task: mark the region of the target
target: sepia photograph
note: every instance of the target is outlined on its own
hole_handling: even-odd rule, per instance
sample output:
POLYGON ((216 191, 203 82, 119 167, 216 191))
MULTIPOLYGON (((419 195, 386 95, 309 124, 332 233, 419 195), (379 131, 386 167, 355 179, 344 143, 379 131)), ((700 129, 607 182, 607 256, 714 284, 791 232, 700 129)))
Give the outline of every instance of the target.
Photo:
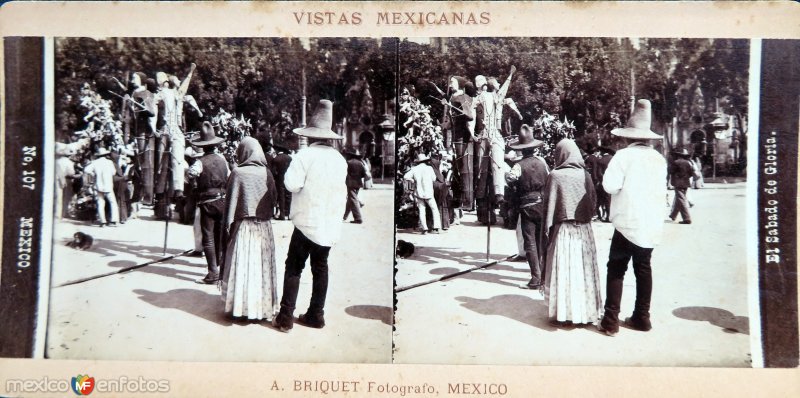
POLYGON ((46 357, 58 359, 314 362, 391 362, 393 227, 386 219, 393 207, 396 39, 346 38, 62 38, 55 38, 55 186, 52 270, 46 357))
POLYGON ((724 39, 568 38, 403 38, 399 45, 399 114, 397 173, 395 183, 397 246, 395 363, 751 367, 751 315, 748 311, 748 263, 744 215, 748 204, 747 145, 749 41, 724 39))

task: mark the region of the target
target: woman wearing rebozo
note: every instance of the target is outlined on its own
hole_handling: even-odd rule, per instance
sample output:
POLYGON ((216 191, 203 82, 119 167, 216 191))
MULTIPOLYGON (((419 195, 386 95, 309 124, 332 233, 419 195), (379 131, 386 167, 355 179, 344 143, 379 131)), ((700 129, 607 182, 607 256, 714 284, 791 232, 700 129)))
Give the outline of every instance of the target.
POLYGON ((225 215, 225 228, 230 238, 226 246, 224 266, 221 282, 222 296, 225 303, 225 313, 231 317, 258 320, 264 319, 271 321, 278 308, 276 285, 276 266, 274 237, 270 219, 272 215, 270 198, 275 190, 274 182, 267 166, 267 160, 257 140, 251 137, 246 137, 239 144, 236 153, 237 167, 232 171, 227 183, 227 207, 225 215))
POLYGON ((579 148, 572 139, 563 139, 555 146, 555 169, 549 174, 544 190, 544 198, 545 218, 542 226, 549 242, 546 253, 544 295, 551 323, 560 324, 567 322, 578 324, 590 324, 599 321, 602 306, 599 269, 597 264, 595 243, 591 223, 596 201, 596 195, 590 175, 586 170, 579 148))

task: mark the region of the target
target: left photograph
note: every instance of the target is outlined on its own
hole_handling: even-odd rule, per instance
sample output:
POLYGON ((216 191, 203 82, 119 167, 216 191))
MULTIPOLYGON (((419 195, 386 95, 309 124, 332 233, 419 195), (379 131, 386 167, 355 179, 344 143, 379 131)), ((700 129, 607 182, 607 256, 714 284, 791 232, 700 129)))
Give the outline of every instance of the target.
POLYGON ((53 64, 54 108, 55 197, 46 357, 57 359, 306 362, 390 363, 392 359, 394 144, 397 38, 54 38, 53 64))

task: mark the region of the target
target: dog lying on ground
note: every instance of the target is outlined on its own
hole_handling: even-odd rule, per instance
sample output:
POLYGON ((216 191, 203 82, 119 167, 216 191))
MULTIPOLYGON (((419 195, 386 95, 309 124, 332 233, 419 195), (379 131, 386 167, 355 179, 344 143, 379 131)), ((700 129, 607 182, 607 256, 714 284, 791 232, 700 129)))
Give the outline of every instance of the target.
POLYGON ((93 243, 93 237, 85 233, 81 232, 77 232, 73 235, 73 239, 67 243, 67 246, 79 250, 86 250, 90 249, 93 243))

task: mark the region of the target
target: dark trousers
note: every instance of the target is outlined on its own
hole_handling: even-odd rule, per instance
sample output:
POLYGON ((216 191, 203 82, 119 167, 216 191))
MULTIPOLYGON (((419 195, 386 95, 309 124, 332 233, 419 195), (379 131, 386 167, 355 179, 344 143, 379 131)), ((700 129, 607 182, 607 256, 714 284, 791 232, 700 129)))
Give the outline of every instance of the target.
POLYGON ((543 283, 541 261, 540 246, 541 246, 539 238, 542 221, 541 216, 529 207, 521 209, 520 213, 521 221, 521 229, 523 240, 523 247, 525 251, 527 260, 531 271, 531 285, 537 285, 543 283))
POLYGON ((221 198, 212 202, 204 203, 199 205, 200 211, 200 222, 202 237, 202 244, 209 272, 214 273, 219 272, 218 264, 221 262, 222 246, 223 216, 225 205, 225 199, 221 198))
POLYGON ((276 184, 277 202, 279 210, 279 219, 285 219, 289 217, 290 213, 291 197, 291 193, 286 190, 283 180, 276 180, 276 184))
POLYGON ((345 212, 343 218, 346 220, 352 211, 354 221, 362 221, 361 207, 360 202, 358 198, 358 194, 360 189, 359 187, 348 187, 348 191, 346 201, 346 207, 345 212))
POLYGON ((331 247, 318 245, 306 237, 299 229, 295 228, 290 241, 285 267, 283 293, 280 313, 292 317, 296 304, 301 274, 309 256, 312 276, 312 292, 307 314, 314 314, 323 315, 328 284, 328 258, 331 247))
POLYGON ((601 325, 608 330, 614 331, 618 330, 620 305, 623 289, 623 280, 627 269, 628 263, 632 258, 634 275, 636 280, 636 299, 632 319, 636 323, 642 325, 649 325, 649 311, 652 291, 651 256, 653 249, 640 247, 631 242, 619 232, 615 230, 612 238, 608 261, 606 298, 604 315, 601 325))
POLYGON ((689 206, 687 198, 687 188, 674 188, 675 196, 670 217, 674 219, 680 213, 682 220, 687 221, 692 221, 689 212, 689 206))

